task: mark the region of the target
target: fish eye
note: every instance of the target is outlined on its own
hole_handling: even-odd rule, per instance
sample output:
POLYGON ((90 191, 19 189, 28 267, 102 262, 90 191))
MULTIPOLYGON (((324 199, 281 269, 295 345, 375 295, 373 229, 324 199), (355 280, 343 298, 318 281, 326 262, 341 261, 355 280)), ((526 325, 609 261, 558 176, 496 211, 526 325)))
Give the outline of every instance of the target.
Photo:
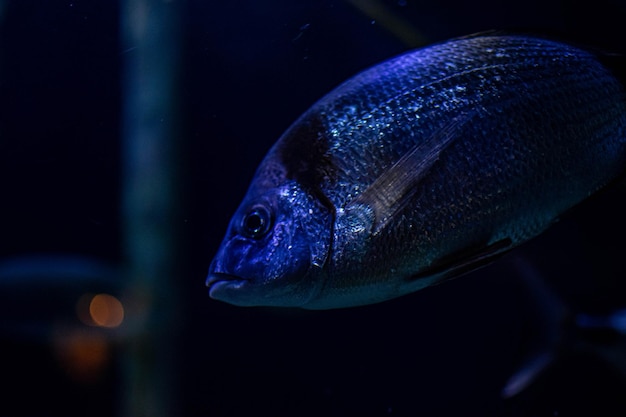
POLYGON ((272 219, 269 210, 263 206, 255 206, 243 217, 242 224, 242 230, 244 234, 251 238, 258 239, 262 237, 270 230, 272 219))

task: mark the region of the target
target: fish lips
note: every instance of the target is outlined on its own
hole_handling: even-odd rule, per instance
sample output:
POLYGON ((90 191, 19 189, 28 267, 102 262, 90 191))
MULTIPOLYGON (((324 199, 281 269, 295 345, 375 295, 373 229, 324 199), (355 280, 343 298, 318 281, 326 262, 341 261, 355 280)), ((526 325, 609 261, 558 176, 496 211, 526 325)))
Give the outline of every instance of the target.
POLYGON ((249 280, 231 274, 216 272, 210 272, 206 281, 206 285, 209 289, 209 294, 211 298, 222 301, 231 302, 232 298, 231 294, 234 291, 238 291, 249 283, 249 280))

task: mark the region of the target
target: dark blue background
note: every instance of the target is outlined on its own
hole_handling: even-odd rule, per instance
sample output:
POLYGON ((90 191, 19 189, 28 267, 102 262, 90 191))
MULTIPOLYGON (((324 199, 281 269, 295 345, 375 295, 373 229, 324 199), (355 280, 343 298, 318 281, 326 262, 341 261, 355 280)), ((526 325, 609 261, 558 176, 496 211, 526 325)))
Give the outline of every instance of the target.
MULTIPOLYGON (((619 192, 607 195, 569 215, 544 236, 503 262, 453 282, 394 301, 369 307, 325 312, 238 308, 209 300, 203 281, 210 261, 259 161, 285 128, 323 94, 357 71, 409 49, 376 21, 343 1, 244 0, 225 2, 186 1, 184 7, 182 111, 185 158, 185 202, 176 226, 186 238, 185 269, 177 280, 183 299, 180 328, 179 408, 185 416, 479 416, 626 415, 625 384, 616 367, 597 360, 593 355, 565 353, 537 383, 515 400, 502 401, 498 392, 517 366, 534 334, 536 302, 523 289, 511 259, 521 259, 552 285, 571 308, 606 313, 624 299, 624 202, 619 192)), ((85 255, 116 264, 123 263, 120 204, 121 170, 121 69, 125 52, 120 44, 119 5, 111 0, 8 0, 0 22, 0 257, 37 253, 85 255)), ((534 28, 565 33, 584 41, 620 48, 625 35, 626 7, 616 1, 602 0, 579 5, 557 0, 514 2, 408 1, 381 1, 433 42, 488 29, 534 28)), ((118 383, 122 369, 114 364, 97 383, 87 384, 71 381, 56 362, 47 342, 4 335, 0 349, 2 392, 0 415, 85 415, 113 415, 120 405, 118 383)))

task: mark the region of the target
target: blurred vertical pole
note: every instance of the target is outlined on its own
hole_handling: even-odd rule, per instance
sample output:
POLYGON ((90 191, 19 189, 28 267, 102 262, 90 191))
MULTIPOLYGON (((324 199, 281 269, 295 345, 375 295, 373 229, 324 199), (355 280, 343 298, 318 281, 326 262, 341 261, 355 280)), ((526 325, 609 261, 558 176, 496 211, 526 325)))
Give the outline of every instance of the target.
POLYGON ((176 363, 177 357, 179 300, 176 284, 179 269, 180 241, 175 224, 181 225, 179 203, 180 143, 178 109, 178 89, 180 58, 180 32, 181 0, 121 0, 121 24, 123 85, 122 146, 123 164, 122 187, 125 251, 129 272, 128 294, 126 302, 126 320, 131 336, 123 352, 123 371, 125 380, 120 393, 123 399, 121 414, 125 417, 169 417, 179 415, 176 363))

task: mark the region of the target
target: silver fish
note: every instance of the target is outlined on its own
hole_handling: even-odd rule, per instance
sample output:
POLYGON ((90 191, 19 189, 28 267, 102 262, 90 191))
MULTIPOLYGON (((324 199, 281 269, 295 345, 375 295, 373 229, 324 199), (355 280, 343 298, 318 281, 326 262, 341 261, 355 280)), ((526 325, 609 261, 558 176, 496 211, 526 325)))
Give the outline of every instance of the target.
POLYGON ((626 163, 626 91, 599 53, 552 40, 525 35, 493 34, 456 39, 408 53, 363 71, 328 94, 307 111, 284 133, 262 162, 241 205, 232 218, 223 242, 211 265, 207 282, 212 298, 243 306, 292 306, 318 310, 376 303, 407 294, 476 268, 543 232, 564 212, 621 175, 626 163))

